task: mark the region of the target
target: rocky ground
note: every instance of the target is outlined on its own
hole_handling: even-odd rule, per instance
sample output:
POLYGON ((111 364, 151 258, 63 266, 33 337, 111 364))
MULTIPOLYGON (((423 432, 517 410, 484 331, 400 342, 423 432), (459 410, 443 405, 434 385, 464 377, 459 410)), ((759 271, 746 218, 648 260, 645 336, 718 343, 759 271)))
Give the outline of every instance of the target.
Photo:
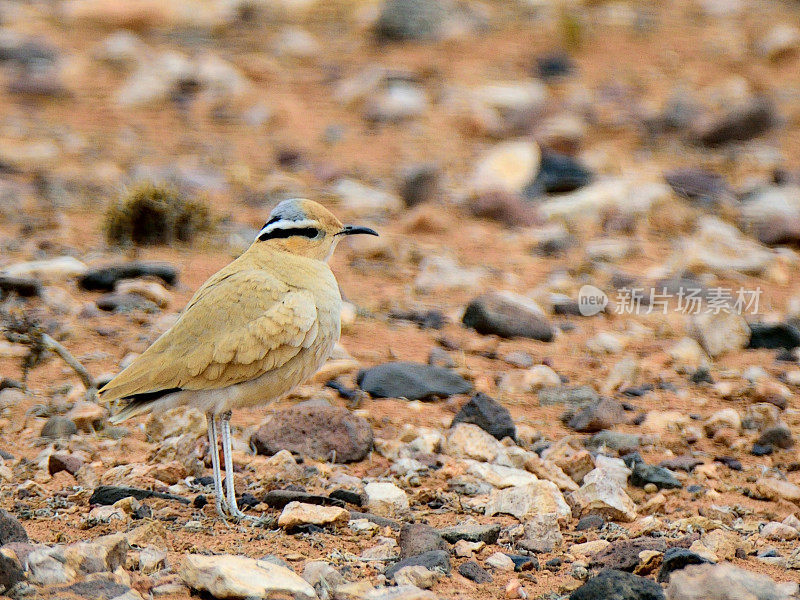
POLYGON ((0 583, 9 597, 119 599, 209 597, 393 600, 468 598, 781 600, 800 597, 800 459, 794 441, 800 430, 800 256, 800 5, 793 1, 745 3, 740 0, 435 2, 428 0, 230 0, 14 2, 0 1, 0 306, 5 337, 0 343, 0 583), (234 486, 257 525, 223 523, 214 514, 205 416, 189 409, 113 425, 90 389, 118 371, 172 324, 195 288, 249 244, 277 200, 306 196, 327 204, 343 221, 373 226, 382 237, 343 241, 332 262, 345 299, 341 345, 321 373, 279 404, 234 415, 234 486), (130 200, 144 197, 155 213, 135 212, 130 200))

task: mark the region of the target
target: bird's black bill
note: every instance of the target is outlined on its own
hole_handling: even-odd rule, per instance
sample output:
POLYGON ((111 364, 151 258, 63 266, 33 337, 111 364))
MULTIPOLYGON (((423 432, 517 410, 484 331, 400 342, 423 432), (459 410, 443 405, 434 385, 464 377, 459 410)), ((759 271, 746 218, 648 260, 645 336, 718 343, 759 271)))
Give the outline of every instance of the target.
POLYGON ((374 230, 370 228, 362 226, 345 225, 343 229, 335 235, 351 235, 364 234, 376 236, 380 235, 374 230))

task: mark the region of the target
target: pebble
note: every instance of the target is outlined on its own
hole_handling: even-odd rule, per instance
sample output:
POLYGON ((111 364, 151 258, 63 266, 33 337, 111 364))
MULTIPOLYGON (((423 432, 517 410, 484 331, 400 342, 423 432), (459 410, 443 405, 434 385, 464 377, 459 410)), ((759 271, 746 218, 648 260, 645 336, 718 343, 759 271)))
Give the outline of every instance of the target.
POLYGON ((195 590, 208 593, 216 598, 266 597, 280 595, 287 595, 302 600, 317 600, 317 596, 312 586, 290 570, 265 560, 258 560, 242 556, 230 555, 207 556, 195 554, 186 555, 178 572, 185 584, 195 590))
POLYGON ((406 362, 393 362, 384 364, 359 372, 357 382, 360 387, 374 397, 381 398, 405 398, 409 400, 430 400, 436 398, 448 397, 455 394, 463 394, 471 391, 472 385, 454 371, 430 365, 406 362))
POLYGON ((360 461, 371 451, 373 444, 373 431, 366 419, 352 413, 345 408, 323 405, 302 403, 279 412, 260 426, 250 439, 250 444, 259 454, 274 455, 280 451, 285 450, 318 459, 344 463, 360 461))
POLYGON ((373 188, 355 180, 345 178, 337 181, 332 187, 332 191, 341 198, 344 208, 349 212, 355 215, 364 217, 381 216, 399 213, 403 207, 403 203, 399 196, 389 192, 373 188))
POLYGON ((294 501, 286 505, 278 518, 277 524, 286 529, 292 529, 304 525, 311 524, 319 526, 327 526, 345 524, 349 521, 350 513, 344 508, 332 506, 322 506, 294 501))
POLYGON ((366 485, 364 490, 366 497, 366 501, 365 506, 370 512, 382 517, 395 518, 401 518, 407 515, 410 509, 408 498, 405 492, 390 482, 371 482, 366 485))
POLYGON ((435 585, 441 577, 441 573, 429 569, 420 565, 406 566, 398 570, 394 575, 394 580, 397 586, 411 586, 423 589, 429 589, 435 585))
POLYGON ((639 462, 633 466, 630 481, 631 485, 642 487, 647 491, 647 486, 652 485, 658 489, 678 489, 683 487, 681 483, 670 470, 663 467, 650 465, 639 462))
POLYGON ((789 350, 800 347, 800 330, 796 327, 787 323, 770 324, 760 323, 749 323, 750 333, 750 339, 747 347, 750 349, 757 349, 761 348, 772 349, 776 349, 783 348, 789 350))
POLYGON ((494 569, 502 571, 514 571, 515 567, 515 563, 508 555, 501 552, 496 552, 485 559, 485 563, 494 569))
POLYGON ((470 560, 458 566, 458 571, 461 575, 478 584, 489 583, 493 581, 491 574, 482 567, 474 560, 470 560))
POLYGON ((776 583, 768 576, 751 572, 728 564, 703 564, 699 565, 691 565, 671 575, 667 592, 669 600, 723 600, 728 598, 745 597, 761 600, 789 600, 798 590, 798 583, 776 583))
POLYGON ((798 538, 800 534, 796 528, 786 524, 778 522, 769 522, 761 528, 760 534, 763 539, 780 541, 793 540, 798 538))
POLYGON ((435 2, 431 2, 427 0, 385 0, 382 5, 380 14, 375 25, 375 32, 378 38, 387 41, 396 41, 411 40, 420 41, 433 40, 439 37, 442 33, 443 24, 446 14, 444 7, 435 2))
POLYGON ((0 274, 7 277, 24 278, 33 278, 43 282, 56 282, 63 281, 82 276, 89 269, 84 263, 70 256, 63 256, 57 258, 12 264, 0 269, 0 274))
POLYGON ((508 409, 486 394, 478 393, 462 406, 451 422, 451 429, 460 423, 467 423, 476 425, 500 441, 506 437, 514 438, 516 434, 516 427, 508 409))
POLYGON ((484 156, 479 159, 469 182, 469 193, 474 196, 484 192, 497 192, 522 193, 528 184, 534 180, 539 170, 541 157, 541 152, 536 142, 522 141, 510 141, 501 143, 490 149, 484 156))
POLYGON ((743 317, 735 312, 722 311, 716 314, 708 312, 693 316, 692 321, 692 328, 694 336, 709 356, 715 358, 727 352, 735 351, 747 347, 750 336, 750 329, 743 317))
POLYGON ((81 288, 90 291, 114 291, 119 283, 125 280, 147 277, 153 277, 159 279, 167 286, 174 286, 178 280, 178 272, 176 268, 166 263, 156 262, 132 262, 114 264, 86 270, 78 282, 81 288))
POLYGON ((605 569, 587 581, 579 588, 570 594, 569 600, 604 600, 612 598, 616 600, 664 600, 665 596, 661 587, 651 580, 633 574, 611 569, 605 569))
POLYGON ((446 550, 434 550, 404 559, 390 566, 385 570, 384 574, 388 579, 392 579, 397 572, 406 567, 413 566, 422 566, 432 571, 439 571, 440 573, 449 574, 451 569, 449 554, 446 550))
POLYGON ((765 98, 756 98, 743 106, 733 107, 726 112, 700 119, 693 125, 691 135, 700 143, 709 147, 714 147, 733 142, 746 141, 761 135, 770 129, 776 121, 776 117, 772 103, 765 98))
POLYGON ((440 535, 449 543, 454 544, 461 540, 472 542, 482 542, 488 545, 496 544, 501 529, 500 525, 494 524, 488 524, 482 525, 473 520, 468 520, 457 525, 443 529, 439 531, 440 535))
POLYGON ((508 292, 494 292, 477 297, 467 307, 462 318, 463 324, 482 334, 492 334, 507 338, 520 337, 529 338, 546 342, 552 341, 555 335, 555 331, 545 316, 541 308, 531 300, 523 296, 508 292))
POLYGON ((559 489, 556 485, 548 481, 537 481, 521 486, 511 487, 494 491, 486 502, 485 509, 486 516, 492 516, 496 514, 509 514, 524 522, 544 513, 555 513, 559 519, 568 519, 571 515, 571 511, 559 489))
POLYGON ((627 477, 630 472, 624 465, 607 466, 599 463, 596 468, 585 476, 581 488, 571 494, 570 498, 572 503, 577 507, 577 513, 582 516, 589 514, 597 514, 610 519, 631 522, 637 518, 636 503, 626 494, 625 487, 627 477), (621 474, 622 478, 615 473, 621 474))
POLYGON ((553 152, 544 152, 541 158, 539 170, 534 180, 525 188, 524 193, 528 198, 534 199, 544 194, 549 194, 571 192, 586 186, 593 180, 593 174, 589 169, 573 157, 553 152))
POLYGON ((675 547, 667 549, 663 556, 662 565, 657 580, 661 583, 669 581, 670 575, 674 572, 682 569, 689 565, 710 563, 707 559, 700 555, 685 548, 675 547))
POLYGON ((494 437, 476 425, 465 423, 459 423, 448 432, 444 450, 446 454, 458 458, 466 458, 486 462, 493 462, 505 456, 505 449, 494 437))
POLYGON ((419 555, 428 552, 436 550, 447 550, 448 547, 444 539, 437 530, 426 524, 422 523, 411 523, 402 525, 398 539, 398 544, 400 548, 400 555, 401 559, 419 555))
POLYGON ((487 275, 486 269, 481 266, 471 268, 461 266, 452 258, 446 255, 432 255, 424 258, 420 264, 418 274, 414 282, 414 290, 421 294, 432 294, 437 291, 452 290, 472 290, 477 288, 487 275))

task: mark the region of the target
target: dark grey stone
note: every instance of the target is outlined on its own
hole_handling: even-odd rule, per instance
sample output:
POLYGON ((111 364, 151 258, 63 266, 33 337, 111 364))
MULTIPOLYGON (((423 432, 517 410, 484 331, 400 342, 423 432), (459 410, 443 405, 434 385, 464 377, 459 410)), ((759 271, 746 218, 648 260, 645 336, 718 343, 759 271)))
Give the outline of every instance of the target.
POLYGON ((443 529, 439 531, 440 535, 449 543, 454 544, 460 540, 465 540, 469 542, 483 542, 488 545, 496 544, 501 530, 501 526, 497 524, 483 525, 463 524, 443 529))
POLYGON ((391 362, 360 371, 356 381, 360 387, 374 397, 383 398, 406 398, 410 400, 428 400, 466 393, 472 390, 472 384, 451 370, 424 364, 405 362, 391 362))
POLYGON ((665 595, 660 586, 651 580, 629 573, 610 569, 606 569, 590 579, 569 596, 569 600, 665 600, 665 595))
POLYGON ((470 560, 458 566, 458 572, 463 576, 479 584, 492 582, 493 578, 487 570, 482 567, 474 560, 470 560))
POLYGON ((433 551, 448 549, 447 544, 443 538, 435 528, 423 523, 409 523, 402 526, 398 540, 398 544, 400 549, 400 557, 403 559, 427 553, 433 551))
POLYGON ((498 440, 507 437, 515 438, 516 432, 515 424, 508 409, 484 393, 478 393, 463 406, 453 419, 451 427, 461 423, 468 423, 476 425, 489 433, 498 440))
POLYGON ((401 569, 408 566, 423 566, 431 570, 437 570, 446 574, 450 574, 451 568, 449 554, 446 550, 435 550, 404 559, 388 567, 384 573, 387 579, 393 579, 394 575, 401 569))
POLYGON ((467 307, 462 318, 463 324, 484 335, 496 335, 507 338, 520 337, 533 339, 546 342, 552 341, 555 335, 554 328, 545 316, 521 304, 512 301, 500 294, 490 293, 478 297, 471 301, 467 307))
POLYGON ((653 483, 660 489, 678 489, 682 487, 682 484, 669 469, 663 467, 644 464, 645 463, 636 463, 633 467, 629 482, 636 487, 643 487, 649 483, 653 483))
POLYGON ((149 276, 160 278, 168 287, 177 283, 178 275, 176 268, 166 263, 148 262, 132 262, 121 264, 111 265, 90 270, 79 279, 79 285, 82 289, 93 291, 112 291, 120 280, 149 276))
POLYGON ((671 573, 684 568, 689 565, 696 564, 710 563, 711 561, 688 549, 674 547, 669 549, 664 553, 662 565, 657 578, 658 582, 667 582, 671 573))

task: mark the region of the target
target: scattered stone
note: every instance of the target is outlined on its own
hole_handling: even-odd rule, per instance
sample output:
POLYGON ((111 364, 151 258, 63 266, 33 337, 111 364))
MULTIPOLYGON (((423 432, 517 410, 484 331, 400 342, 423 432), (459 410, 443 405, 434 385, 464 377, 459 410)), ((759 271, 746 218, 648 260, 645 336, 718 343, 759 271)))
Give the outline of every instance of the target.
POLYGON ((750 323, 750 339, 747 347, 750 349, 757 349, 761 348, 772 349, 784 348, 790 350, 800 346, 800 330, 796 327, 787 323, 772 324, 756 323, 750 323))
POLYGON ((577 387, 544 388, 539 391, 538 397, 540 406, 565 405, 569 407, 579 408, 599 401, 599 397, 596 391, 590 386, 586 385, 577 387))
POLYGON ((728 352, 745 348, 748 344, 750 336, 750 329, 742 316, 734 312, 722 311, 716 314, 712 312, 705 312, 692 318, 692 324, 694 336, 708 354, 712 357, 716 357, 728 352))
POLYGON ((458 572, 463 576, 479 584, 493 582, 493 577, 473 559, 459 565, 458 572))
POLYGON ((465 423, 458 423, 448 434, 445 445, 445 452, 451 456, 458 458, 466 458, 486 462, 494 462, 500 457, 505 455, 505 449, 494 437, 476 425, 465 423))
POLYGON ((51 416, 44 425, 40 433, 41 437, 45 438, 60 439, 64 439, 76 434, 78 430, 77 426, 71 419, 60 416, 51 416))
POLYGON ((449 574, 451 569, 449 554, 446 550, 434 550, 404 559, 388 567, 384 573, 387 579, 392 579, 397 572, 406 567, 411 566, 422 566, 433 571, 438 571, 445 574, 449 574))
POLYGON ((548 481, 537 481, 530 484, 502 489, 492 493, 486 503, 485 510, 486 517, 498 514, 511 514, 522 522, 529 520, 539 515, 550 513, 555 513, 559 519, 566 519, 571 516, 571 512, 564 498, 556 485, 548 481))
POLYGON ((773 521, 765 524, 760 531, 760 535, 765 539, 779 541, 793 540, 798 538, 800 534, 796 528, 783 523, 773 521))
POLYGON ((408 499, 405 492, 393 484, 388 482, 371 482, 365 486, 366 504, 366 508, 371 512, 378 516, 391 518, 401 518, 407 515, 410 509, 408 499))
POLYGON ((633 574, 611 569, 605 569, 597 575, 589 579, 586 583, 576 590, 569 596, 569 600, 664 600, 664 593, 660 586, 648 579, 633 574))
POLYGON ((436 530, 430 526, 422 523, 413 523, 411 524, 404 524, 401 529, 398 541, 400 549, 400 557, 403 559, 436 550, 447 550, 448 548, 446 543, 442 536, 436 530))
POLYGON ((4 295, 13 293, 21 297, 41 297, 43 292, 43 287, 40 281, 31 277, 20 277, 0 275, 0 294, 4 295))
POLYGON ((576 507, 578 515, 597 514, 614 520, 633 521, 637 518, 636 505, 626 492, 625 487, 630 470, 621 461, 612 464, 613 459, 607 459, 602 462, 598 461, 596 468, 585 476, 581 488, 570 495, 570 502, 576 507))
POLYGON ((440 176, 438 167, 431 164, 422 164, 408 168, 403 174, 403 181, 400 191, 400 195, 407 207, 411 207, 434 200, 437 196, 439 192, 439 180, 440 176))
POLYGON ((284 450, 322 460, 330 460, 341 463, 355 462, 364 459, 371 450, 373 443, 373 431, 367 420, 343 408, 326 405, 302 403, 277 413, 267 420, 250 438, 250 443, 258 454, 273 455, 284 450))
POLYGON ((345 524, 350 520, 350 512, 343 508, 332 506, 321 506, 313 504, 309 504, 293 501, 286 505, 278 519, 278 525, 289 530, 304 525, 310 524, 320 526, 327 526, 345 524))
POLYGON ((26 530, 14 516, 0 508, 0 546, 14 542, 27 542, 28 538, 26 530))
POLYGON ((379 39, 387 41, 399 41, 408 40, 419 41, 434 40, 441 35, 444 20, 446 15, 444 7, 438 3, 425 0, 385 0, 375 27, 375 33, 379 39))
POLYGON ((535 516, 524 523, 524 536, 518 543, 519 547, 530 552, 539 553, 548 553, 561 546, 563 542, 563 537, 560 531, 558 515, 554 513, 546 513, 535 516))
POLYGON ((534 199, 544 194, 572 192, 587 185, 592 181, 593 175, 591 171, 573 157, 552 152, 547 152, 542 155, 540 169, 532 183, 523 191, 528 198, 534 199))
POLYGON ((83 275, 89 269, 85 264, 70 256, 63 256, 57 258, 12 264, 0 269, 0 275, 7 277, 20 278, 34 278, 41 282, 55 282, 68 280, 83 275))
POLYGON ((487 275, 487 270, 481 266, 472 268, 468 267, 463 267, 451 257, 446 255, 429 255, 424 257, 419 266, 419 272, 414 282, 414 290, 421 294, 429 294, 455 289, 474 290, 487 275))
POLYGON ((451 370, 424 364, 405 362, 393 362, 384 364, 361 371, 358 375, 357 382, 361 389, 378 398, 405 398, 409 400, 428 400, 466 393, 472 389, 472 385, 455 372, 451 370))
POLYGON ((101 485, 96 488, 89 499, 89 504, 112 505, 125 498, 132 497, 141 500, 149 498, 158 498, 177 501, 186 504, 190 504, 190 500, 176 495, 154 491, 134 488, 132 487, 122 487, 107 485, 101 485))
POLYGON ((432 571, 425 567, 420 565, 405 566, 394 574, 394 580, 397 586, 401 587, 405 586, 423 589, 428 589, 437 583, 441 577, 441 573, 432 571))
POLYGON ((713 147, 731 142, 746 141, 765 133, 776 122, 776 117, 772 103, 764 98, 756 98, 747 105, 740 107, 735 107, 725 114, 700 120, 692 127, 692 137, 705 146, 713 147))
POLYGON ((459 423, 470 423, 478 426, 499 440, 508 437, 515 438, 516 432, 514 422, 508 410, 486 394, 478 393, 469 400, 459 411, 453 419, 450 428, 454 427, 459 423))
POLYGON ((167 286, 173 286, 177 283, 178 277, 177 269, 171 265, 164 263, 142 262, 132 262, 110 265, 105 267, 89 269, 78 281, 79 286, 83 289, 91 291, 101 291, 112 292, 116 287, 117 283, 124 280, 145 277, 155 277, 162 280, 167 286))
POLYGON ((689 565, 710 563, 707 559, 700 555, 685 548, 675 547, 667 549, 663 556, 662 565, 658 577, 658 582, 663 583, 668 581, 671 574, 684 568, 689 565))
POLYGON ((466 308, 462 320, 465 325, 484 335, 492 334, 507 338, 522 337, 548 342, 553 340, 555 333, 552 326, 545 317, 542 310, 531 300, 523 296, 506 292, 494 292, 480 296, 473 300, 466 308))
POLYGON ((751 598, 755 600, 790 600, 798 589, 798 583, 776 583, 767 576, 747 571, 729 564, 702 564, 691 565, 671 575, 667 592, 668 600, 726 600, 730 598, 751 598))
POLYGON ((666 542, 662 539, 651 537, 643 537, 633 539, 616 541, 592 557, 591 565, 623 571, 632 572, 642 563, 642 552, 653 552, 662 553, 666 551, 666 542))
POLYGON ((496 552, 488 557, 485 561, 487 565, 497 570, 506 571, 514 571, 515 567, 514 561, 506 554, 500 552, 496 552))
POLYGON ((59 472, 65 471, 74 476, 83 465, 84 463, 82 459, 74 455, 57 453, 49 455, 48 464, 48 472, 52 475, 59 472))
POLYGON ((659 489, 678 489, 682 487, 682 484, 669 469, 658 466, 647 465, 641 462, 638 462, 633 466, 630 481, 631 485, 644 488, 647 484, 653 484, 659 489))
POLYGON ((313 588, 307 582, 287 568, 279 566, 266 560, 257 560, 243 556, 229 555, 206 556, 195 554, 189 554, 185 558, 178 574, 190 588, 207 593, 216 598, 237 598, 256 597, 263 598, 281 595, 286 595, 302 600, 317 600, 317 596, 313 588))
POLYGON ((783 449, 788 449, 794 446, 794 442, 791 430, 785 424, 781 424, 765 429, 759 437, 756 443, 764 446, 768 445, 783 449))
POLYGON ((470 195, 475 196, 485 192, 494 192, 521 193, 535 178, 539 169, 541 154, 536 142, 520 141, 510 141, 498 144, 487 152, 478 162, 469 184, 470 195))
POLYGON ((443 529, 439 531, 440 535, 449 543, 454 544, 459 541, 463 540, 471 542, 483 542, 488 545, 496 544, 501 529, 500 525, 494 524, 482 525, 476 522, 472 521, 443 529))
POLYGON ((470 199, 468 205, 471 214, 478 218, 492 220, 508 227, 529 227, 541 221, 535 206, 518 194, 503 190, 489 190, 481 192, 470 199))
POLYGON ((606 429, 610 429, 615 425, 626 421, 625 411, 619 402, 610 398, 604 398, 577 411, 569 420, 567 424, 571 429, 579 432, 592 433, 606 429))
POLYGON ((271 490, 263 497, 263 502, 272 508, 282 509, 287 505, 294 502, 306 504, 344 507, 345 501, 361 506, 361 498, 360 494, 355 493, 351 496, 344 490, 337 490, 331 493, 330 497, 312 494, 305 492, 287 489, 283 490, 278 489, 276 490, 271 490), (342 492, 344 492, 348 500, 344 500, 342 492))

